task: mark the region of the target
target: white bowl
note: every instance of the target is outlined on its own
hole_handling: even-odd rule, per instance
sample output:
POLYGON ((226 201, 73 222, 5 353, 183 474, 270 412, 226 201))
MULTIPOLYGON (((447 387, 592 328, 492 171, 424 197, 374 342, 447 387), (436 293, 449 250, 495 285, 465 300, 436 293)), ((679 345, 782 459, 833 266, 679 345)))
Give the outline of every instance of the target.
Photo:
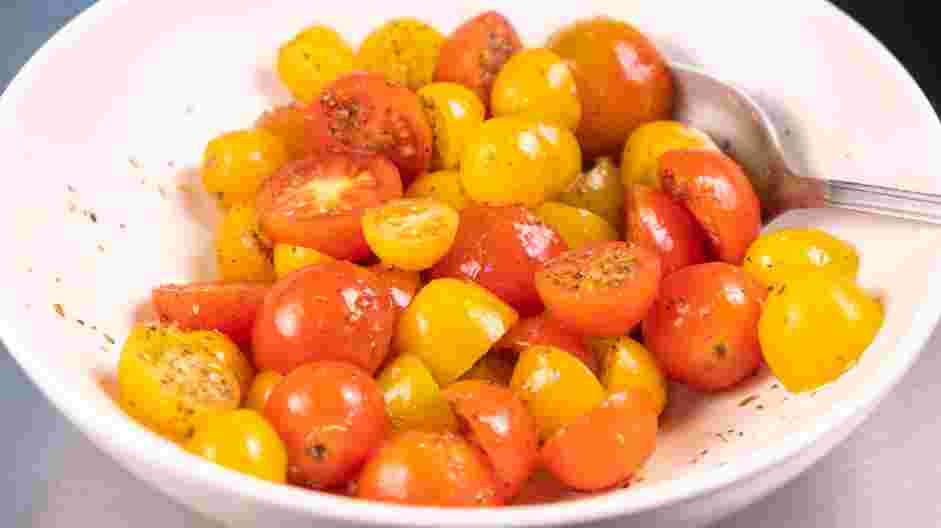
POLYGON ((120 344, 132 322, 149 316, 148 288, 159 283, 212 277, 211 226, 216 214, 204 194, 182 191, 177 185, 198 182, 197 166, 206 140, 224 130, 249 126, 262 110, 288 98, 271 71, 277 45, 305 25, 316 20, 333 25, 355 40, 389 17, 418 14, 445 32, 486 7, 503 10, 533 46, 561 25, 576 18, 603 13, 633 21, 652 36, 670 57, 692 62, 743 85, 765 103, 785 133, 786 146, 804 172, 941 192, 941 125, 912 79, 871 36, 825 1, 820 0, 695 2, 683 0, 585 0, 572 4, 530 1, 448 2, 269 2, 265 0, 165 0, 158 2, 104 0, 87 11, 54 37, 20 73, 0 100, 0 133, 7 190, 0 197, 0 219, 11 237, 0 266, 0 334, 7 347, 48 398, 93 441, 133 473, 201 513, 233 525, 317 526, 544 526, 616 518, 661 528, 699 526, 746 505, 798 474, 843 440, 872 410, 913 363, 941 312, 941 254, 941 229, 826 209, 788 215, 781 224, 821 226, 856 244, 862 255, 861 282, 881 293, 888 311, 883 331, 852 372, 814 395, 790 396, 766 374, 723 396, 704 399, 677 390, 655 455, 631 489, 554 504, 471 511, 392 507, 273 485, 223 469, 186 454, 125 418, 108 395, 120 344))

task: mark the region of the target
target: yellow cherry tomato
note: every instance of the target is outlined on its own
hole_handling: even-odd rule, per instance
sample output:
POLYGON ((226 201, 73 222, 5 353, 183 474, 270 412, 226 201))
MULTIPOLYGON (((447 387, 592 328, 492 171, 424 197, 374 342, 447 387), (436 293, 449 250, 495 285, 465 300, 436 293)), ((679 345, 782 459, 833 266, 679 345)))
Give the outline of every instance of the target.
POLYGON ((285 147, 289 160, 299 160, 309 155, 311 150, 311 141, 309 137, 307 120, 305 116, 303 107, 298 103, 293 103, 274 108, 264 113, 256 123, 256 127, 266 130, 278 138, 285 147))
POLYGON ((280 48, 277 61, 277 69, 280 79, 298 100, 309 103, 319 96, 324 86, 344 74, 354 69, 354 58, 352 49, 346 41, 333 29, 323 26, 315 25, 305 29, 280 48))
POLYGON ((357 68, 382 74, 390 80, 414 90, 418 90, 431 82, 444 39, 443 35, 428 24, 412 18, 403 18, 389 21, 369 34, 362 44, 355 58, 357 68))
POLYGON ((502 354, 489 353, 482 358, 467 372, 461 378, 465 380, 476 380, 487 381, 502 386, 509 387, 515 364, 502 354))
POLYGON ((464 152, 461 168, 461 180, 468 197, 475 202, 493 206, 517 204, 527 206, 535 206, 567 189, 576 179, 581 168, 581 153, 576 139, 572 131, 547 123, 520 117, 497 117, 484 122, 474 140, 469 143, 464 152))
POLYGON ((660 157, 669 150, 690 149, 701 149, 718 150, 718 148, 707 134, 675 121, 655 121, 641 126, 634 130, 629 137, 624 148, 621 163, 621 174, 624 185, 639 184, 651 185, 659 189, 660 185, 658 174, 660 157))
POLYGON ((759 338, 763 355, 770 368, 788 390, 795 392, 812 390, 836 379, 853 366, 878 333, 883 323, 884 312, 881 303, 869 296, 850 279, 817 272, 776 285, 767 298, 759 323, 759 338))
POLYGON ((602 383, 609 395, 633 388, 646 391, 649 395, 657 413, 662 413, 667 403, 667 385, 666 380, 651 352, 640 343, 628 337, 614 337, 610 338, 595 338, 590 341, 591 350, 602 360, 602 383))
POLYGON ((244 406, 263 414, 265 406, 271 394, 275 388, 285 377, 279 373, 271 370, 266 370, 258 374, 254 379, 248 391, 244 406))
POLYGON ((457 211, 459 211, 472 204, 465 192, 461 183, 459 170, 442 170, 425 174, 413 182, 408 188, 405 196, 409 198, 431 198, 448 205, 457 211))
POLYGON ((279 243, 274 246, 273 255, 274 267, 277 277, 280 278, 296 270, 311 265, 337 260, 322 252, 309 248, 287 244, 279 243))
POLYGON ((244 393, 242 387, 251 382, 250 365, 234 343, 218 332, 185 332, 175 328, 139 324, 133 327, 122 349, 118 365, 117 378, 120 404, 127 414, 148 428, 174 441, 187 440, 207 416, 237 408, 244 393))
POLYGON ((457 420, 449 404, 443 397, 439 386, 428 369, 420 358, 414 355, 401 355, 383 370, 377 380, 383 391, 387 413, 394 428, 398 431, 414 429, 445 432, 449 431, 456 432, 458 428, 457 420))
POLYGON ((215 197, 225 207, 231 207, 238 204, 253 202, 262 183, 284 165, 288 160, 287 150, 278 137, 263 129, 228 132, 210 141, 205 150, 202 171, 202 180, 206 191, 215 197))
POLYGON ((610 158, 598 158, 591 169, 581 173, 570 187, 555 199, 559 202, 590 211, 603 218, 620 233, 623 229, 624 219, 624 202, 625 192, 618 167, 613 162, 610 158))
POLYGON ((437 279, 425 286, 416 296, 400 317, 395 341, 396 349, 403 354, 414 354, 420 357, 431 371, 436 381, 443 386, 453 382, 470 369, 509 329, 518 319, 517 312, 490 292, 476 284, 455 279, 437 279))
POLYGON ((274 281, 275 275, 269 243, 261 233, 255 206, 246 204, 233 207, 226 214, 218 228, 216 241, 217 267, 222 279, 226 281, 274 281))
POLYGON ((535 212, 541 221, 554 229, 571 249, 577 249, 591 243, 618 240, 620 234, 604 219, 589 211, 557 202, 545 202, 535 212))
POLYGON ((477 133, 484 120, 486 112, 485 106, 474 92, 462 85, 453 83, 432 83, 422 88, 417 92, 434 134, 433 167, 444 169, 452 169, 459 166, 465 147, 477 133))
POLYGON ((538 424, 543 438, 547 438, 559 429, 571 423, 578 418, 586 414, 602 403, 605 397, 605 392, 600 382, 582 361, 567 352, 554 347, 540 345, 529 348, 520 355, 511 380, 511 387, 526 405, 538 424))
POLYGON ((855 249, 849 244, 819 229, 783 229, 759 237, 751 246, 746 255, 743 267, 764 285, 769 286, 792 279, 800 278, 812 272, 818 271, 855 280, 859 267, 859 257, 855 249))
POLYGON ((407 271, 417 271, 429 268, 447 253, 455 239, 459 221, 459 214, 453 208, 435 200, 423 198, 405 198, 390 201, 381 206, 367 210, 362 219, 363 234, 370 248, 383 262, 407 271))
POLYGON ((288 460, 286 448, 277 433, 258 411, 247 409, 238 409, 209 417, 196 431, 194 435, 184 446, 187 451, 224 467, 265 480, 283 484, 286 480, 288 460))
POLYGON ((494 116, 519 115, 547 121, 574 131, 580 122, 582 108, 578 97, 574 76, 566 63, 556 54, 545 48, 524 49, 513 55, 504 65, 495 79, 492 90, 491 107, 494 116))

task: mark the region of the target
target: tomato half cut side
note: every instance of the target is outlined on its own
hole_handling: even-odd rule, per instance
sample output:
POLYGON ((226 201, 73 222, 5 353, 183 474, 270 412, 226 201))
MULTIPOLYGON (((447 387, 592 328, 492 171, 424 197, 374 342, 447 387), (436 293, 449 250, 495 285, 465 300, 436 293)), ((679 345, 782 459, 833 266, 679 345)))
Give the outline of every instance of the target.
POLYGON ((369 250, 362 232, 361 219, 366 209, 402 195, 402 184, 397 168, 383 157, 323 152, 312 157, 288 164, 265 182, 257 198, 257 208, 262 232, 274 242, 301 246, 317 250, 339 259, 360 259, 369 256, 369 250))
POLYGON ((549 262, 543 271, 536 274, 536 287, 549 312, 565 326, 581 334, 592 336, 615 336, 627 334, 646 314, 655 299, 661 276, 660 256, 650 250, 632 243, 620 242, 607 242, 564 253, 549 262))
POLYGON ((176 323, 184 330, 216 330, 226 335, 242 347, 251 343, 252 331, 256 316, 270 287, 266 282, 205 282, 182 285, 163 285, 152 289, 152 301, 158 316, 163 323, 176 323))

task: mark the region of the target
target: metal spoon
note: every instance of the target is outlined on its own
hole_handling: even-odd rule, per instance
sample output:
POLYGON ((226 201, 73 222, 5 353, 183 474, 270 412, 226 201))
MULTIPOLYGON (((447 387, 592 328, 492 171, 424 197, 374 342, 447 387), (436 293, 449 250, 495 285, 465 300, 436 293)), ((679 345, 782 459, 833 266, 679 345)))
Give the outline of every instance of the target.
POLYGON ((885 187, 833 180, 825 180, 800 176, 788 166, 774 125, 764 110, 745 92, 697 68, 673 62, 671 66, 674 74, 677 92, 675 118, 707 133, 721 145, 731 146, 734 150, 734 157, 748 172, 765 208, 766 221, 788 210, 829 206, 941 224, 941 195, 914 192, 885 187))

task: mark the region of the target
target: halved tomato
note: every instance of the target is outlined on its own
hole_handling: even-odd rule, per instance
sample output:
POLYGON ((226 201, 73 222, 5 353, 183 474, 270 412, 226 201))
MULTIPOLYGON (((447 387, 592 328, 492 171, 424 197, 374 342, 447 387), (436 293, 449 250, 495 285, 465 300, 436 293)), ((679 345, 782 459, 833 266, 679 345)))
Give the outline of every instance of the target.
POLYGON ((403 86, 390 82, 383 75, 360 72, 354 72, 339 79, 327 86, 308 111, 311 119, 311 137, 315 147, 364 154, 381 154, 390 159, 399 169, 406 183, 410 182, 428 169, 432 157, 433 141, 432 130, 417 95, 403 86))
POLYGON ((626 192, 625 207, 625 219, 627 231, 627 239, 658 253, 661 258, 663 276, 666 276, 677 270, 690 265, 706 262, 707 256, 707 241, 705 232, 685 208, 664 192, 647 185, 635 184, 626 192))
POLYGON ((369 255, 369 250, 362 232, 361 219, 366 209, 402 195, 402 183, 397 169, 384 157, 322 152, 315 156, 289 164, 265 182, 257 197, 258 216, 262 231, 274 242, 296 245, 317 250, 339 259, 360 259, 369 255))
POLYGON ((564 253, 549 262, 543 271, 536 274, 536 287, 550 314, 571 330, 590 336, 615 336, 627 334, 646 314, 656 297, 661 277, 661 259, 652 251, 632 243, 622 242, 607 242, 564 253))
POLYGON ((599 363, 593 352, 585 344, 582 337, 572 333, 556 320, 547 314, 521 319, 491 348, 496 351, 507 351, 519 355, 532 346, 539 345, 545 345, 552 346, 570 353, 578 358, 596 374, 599 370, 599 363))
POLYGON ((249 345, 256 316, 271 285, 260 282, 208 282, 182 285, 163 285, 152 289, 152 303, 162 323, 176 323, 184 330, 216 330, 226 335, 241 346, 249 345))

